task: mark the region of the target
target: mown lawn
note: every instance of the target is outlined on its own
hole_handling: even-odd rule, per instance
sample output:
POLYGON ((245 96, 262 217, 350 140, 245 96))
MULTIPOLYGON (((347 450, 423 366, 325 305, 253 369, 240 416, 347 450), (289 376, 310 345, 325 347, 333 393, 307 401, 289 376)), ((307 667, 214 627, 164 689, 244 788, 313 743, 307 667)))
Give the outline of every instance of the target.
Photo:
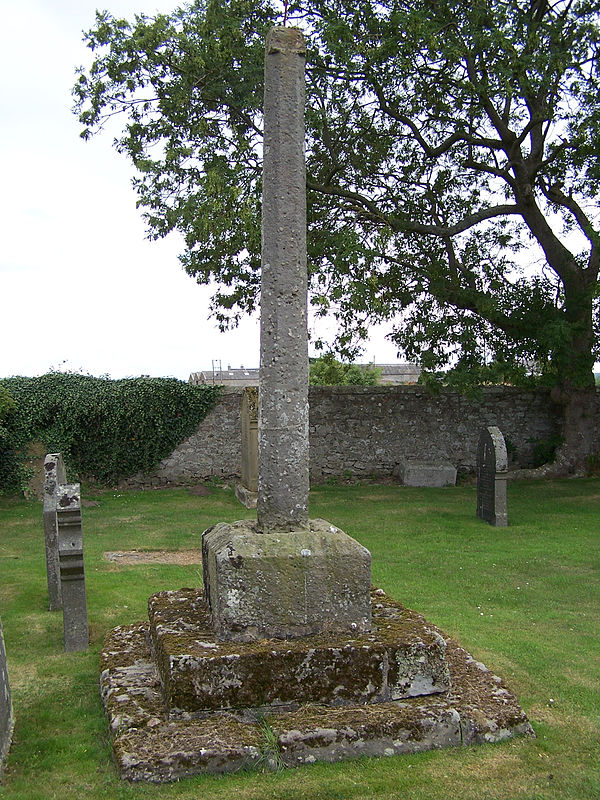
POLYGON ((373 581, 405 605, 418 610, 496 672, 515 690, 535 729, 538 738, 392 758, 364 759, 333 765, 322 764, 274 773, 244 772, 233 775, 200 777, 165 786, 131 785, 119 781, 114 770, 98 690, 99 653, 104 633, 115 625, 144 619, 148 594, 201 583, 200 565, 122 565, 106 561, 104 551, 139 549, 182 549, 199 547, 201 530, 218 521, 253 516, 237 503, 230 488, 214 487, 208 497, 193 496, 185 489, 138 492, 104 492, 93 497, 100 505, 84 509, 84 539, 91 645, 88 652, 68 655, 62 652, 62 614, 48 611, 40 502, 0 498, 0 604, 16 718, 16 730, 0 797, 47 800, 51 798, 239 798, 344 800, 348 798, 490 800, 600 798, 600 479, 509 484, 509 528, 495 529, 475 518, 476 488, 428 489, 367 485, 315 487, 311 496, 311 516, 327 518, 366 545, 373 555, 373 581))

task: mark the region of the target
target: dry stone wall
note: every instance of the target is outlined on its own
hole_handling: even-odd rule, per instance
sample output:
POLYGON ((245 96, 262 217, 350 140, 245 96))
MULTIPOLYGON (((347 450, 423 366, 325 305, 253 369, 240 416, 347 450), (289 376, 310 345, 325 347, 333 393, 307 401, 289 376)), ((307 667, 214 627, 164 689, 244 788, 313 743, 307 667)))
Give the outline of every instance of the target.
MULTIPOLYGON (((442 460, 454 464, 460 471, 475 472, 479 432, 491 424, 500 428, 506 440, 511 467, 531 467, 535 442, 547 439, 559 430, 560 409, 551 402, 549 391, 541 390, 528 392, 508 387, 486 388, 480 400, 469 399, 456 392, 444 391, 434 396, 419 386, 378 386, 374 387, 310 387, 310 468, 312 481, 323 480, 330 476, 389 477, 397 475, 401 463, 407 459, 442 460)), ((139 475, 128 481, 129 485, 184 484, 214 476, 225 479, 241 475, 241 389, 226 389, 219 404, 213 409, 194 434, 185 441, 148 476, 139 475)))

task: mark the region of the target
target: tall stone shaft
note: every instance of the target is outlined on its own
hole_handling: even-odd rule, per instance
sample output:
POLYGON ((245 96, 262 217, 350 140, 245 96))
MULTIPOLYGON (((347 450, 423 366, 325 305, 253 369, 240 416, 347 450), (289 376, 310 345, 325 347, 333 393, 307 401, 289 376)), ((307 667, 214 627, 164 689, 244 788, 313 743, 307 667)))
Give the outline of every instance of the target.
POLYGON ((305 42, 301 31, 292 28, 276 27, 268 33, 265 57, 263 199, 262 207, 261 354, 259 410, 259 465, 257 510, 259 527, 265 532, 294 530, 308 527, 309 459, 308 414, 307 280, 306 251, 306 184, 304 146, 305 62, 305 42))

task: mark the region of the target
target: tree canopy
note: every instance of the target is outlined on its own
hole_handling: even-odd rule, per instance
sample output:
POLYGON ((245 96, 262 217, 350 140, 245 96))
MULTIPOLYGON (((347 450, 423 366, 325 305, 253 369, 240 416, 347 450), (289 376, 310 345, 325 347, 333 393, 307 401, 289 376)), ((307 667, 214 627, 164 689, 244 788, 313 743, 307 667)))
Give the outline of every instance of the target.
MULTIPOLYGON (((288 18, 307 33, 307 141, 308 253, 312 304, 319 313, 334 313, 340 324, 340 344, 347 347, 375 321, 388 321, 399 350, 431 372, 450 365, 458 376, 485 381, 487 364, 513 381, 535 371, 559 389, 565 406, 593 386, 592 366, 598 357, 598 309, 600 149, 599 0, 358 0, 353 5, 335 0, 291 0, 288 18)), ((101 12, 85 40, 95 55, 90 69, 81 71, 74 90, 84 138, 101 129, 110 116, 123 115, 123 128, 115 144, 137 166, 136 186, 151 236, 160 237, 176 229, 184 235, 183 266, 201 283, 215 282, 213 310, 222 323, 255 307, 259 285, 263 55, 266 30, 282 18, 269 0, 197 0, 169 14, 123 21, 101 12)))
POLYGON ((362 365, 351 363, 345 363, 335 358, 334 352, 329 352, 310 360, 309 371, 309 385, 355 385, 370 386, 377 385, 381 376, 382 370, 372 364, 362 365))

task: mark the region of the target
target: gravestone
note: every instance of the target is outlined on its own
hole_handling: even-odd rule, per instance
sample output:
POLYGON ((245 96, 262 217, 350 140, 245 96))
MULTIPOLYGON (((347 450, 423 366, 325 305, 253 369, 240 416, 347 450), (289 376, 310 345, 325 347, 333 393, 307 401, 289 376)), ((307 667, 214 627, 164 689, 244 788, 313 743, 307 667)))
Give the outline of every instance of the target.
POLYGON ((236 496, 240 502, 248 508, 255 508, 257 504, 258 482, 258 391, 257 387, 245 387, 242 393, 241 404, 241 427, 242 431, 241 452, 241 481, 236 486, 235 490, 236 496))
POLYGON ((44 465, 43 500, 43 523, 45 540, 46 558, 47 581, 50 611, 62 609, 58 553, 57 523, 56 516, 56 500, 58 485, 66 483, 64 462, 61 453, 46 454, 44 465))
POLYGON ((308 343, 307 320, 306 197, 304 113, 306 44, 300 30, 277 26, 268 33, 265 57, 261 305, 261 352, 258 431, 259 437, 257 523, 243 521, 232 524, 220 523, 202 534, 204 589, 217 636, 244 642, 262 638, 296 638, 325 632, 368 632, 371 622, 370 580, 371 570, 370 553, 351 537, 323 520, 308 521, 309 470, 308 343))
POLYGON ((7 663, 1 619, 0 622, 0 778, 1 778, 10 746, 14 724, 14 719, 10 688, 7 667, 7 663))
POLYGON ((495 426, 490 426, 481 430, 478 444, 477 463, 477 516, 496 526, 508 526, 507 501, 507 480, 508 462, 506 446, 503 436, 499 428, 495 426))
POLYGON ((64 631, 64 648, 67 653, 87 649, 89 642, 83 549, 82 521, 79 484, 58 486, 56 511, 58 534, 58 546, 64 631))

